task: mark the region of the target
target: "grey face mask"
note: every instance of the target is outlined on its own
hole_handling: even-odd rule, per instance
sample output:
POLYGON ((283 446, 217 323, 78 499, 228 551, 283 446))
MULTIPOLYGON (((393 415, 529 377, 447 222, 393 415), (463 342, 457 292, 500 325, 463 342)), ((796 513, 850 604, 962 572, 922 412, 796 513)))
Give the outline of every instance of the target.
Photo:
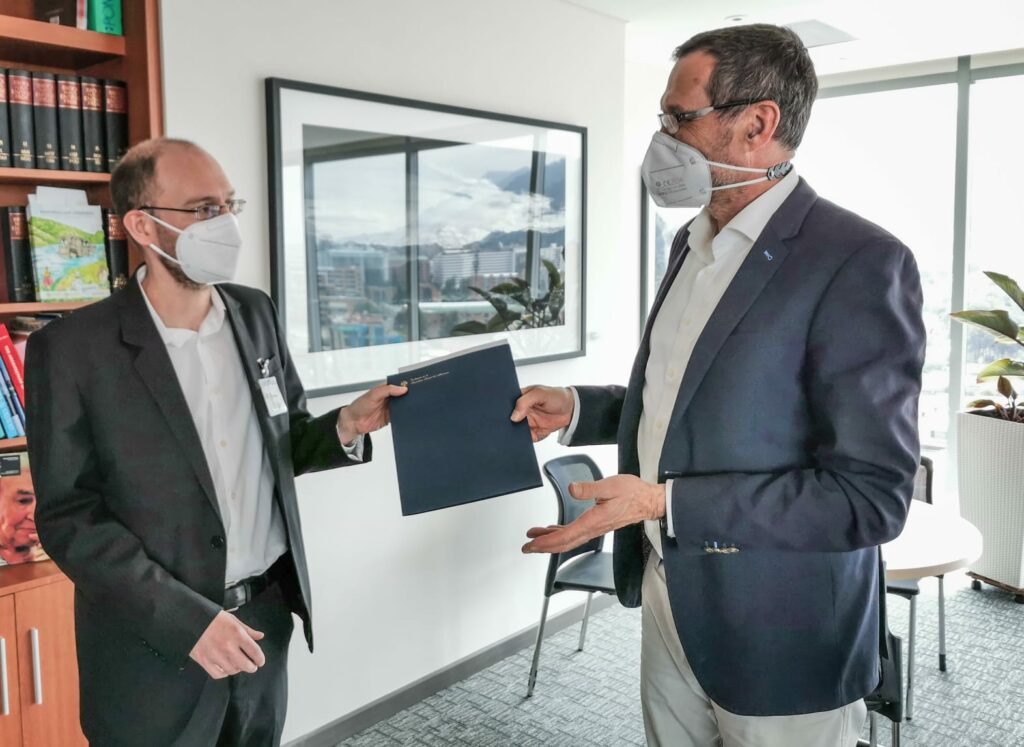
POLYGON ((743 167, 710 161, 696 149, 663 132, 655 132, 642 165, 642 177, 649 193, 656 204, 661 207, 701 207, 709 202, 714 191, 740 187, 771 180, 782 179, 792 168, 791 162, 785 161, 767 169, 743 167), (712 186, 710 166, 738 171, 760 174, 758 178, 720 186, 712 186))

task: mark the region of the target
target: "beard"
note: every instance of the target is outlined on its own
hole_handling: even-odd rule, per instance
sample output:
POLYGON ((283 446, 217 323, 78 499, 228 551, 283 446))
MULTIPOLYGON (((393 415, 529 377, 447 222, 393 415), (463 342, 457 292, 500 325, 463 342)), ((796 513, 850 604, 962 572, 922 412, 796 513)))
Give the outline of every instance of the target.
MULTIPOLYGON (((205 285, 194 281, 185 274, 180 265, 161 255, 157 255, 160 262, 177 284, 186 290, 193 291, 201 290, 205 285)), ((175 246, 177 239, 177 235, 159 225, 157 225, 157 234, 160 241, 160 245, 164 252, 176 258, 176 249, 173 253, 162 247, 175 246)))

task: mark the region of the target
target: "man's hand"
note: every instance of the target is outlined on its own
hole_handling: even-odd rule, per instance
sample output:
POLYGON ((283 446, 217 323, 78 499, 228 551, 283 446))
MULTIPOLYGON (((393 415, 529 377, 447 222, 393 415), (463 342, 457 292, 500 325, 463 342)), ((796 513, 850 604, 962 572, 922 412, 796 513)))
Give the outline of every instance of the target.
POLYGON ((243 672, 254 673, 265 664, 265 657, 257 642, 263 638, 264 634, 249 627, 228 611, 221 611, 215 616, 190 653, 190 657, 200 665, 212 679, 219 679, 243 672))
POLYGON ((517 401, 511 417, 512 422, 520 422, 525 418, 530 426, 532 441, 537 442, 544 439, 553 432, 565 427, 571 423, 574 409, 574 396, 568 388, 560 388, 541 386, 529 386, 522 389, 522 395, 517 401))
POLYGON ((343 444, 350 444, 360 435, 378 430, 388 424, 390 419, 388 406, 390 397, 399 397, 407 394, 408 388, 394 385, 381 384, 366 392, 349 405, 340 410, 338 418, 338 431, 343 444))
POLYGON ((649 519, 656 520, 665 515, 666 506, 665 485, 653 485, 631 475, 617 475, 595 482, 579 482, 570 484, 570 493, 576 500, 595 500, 596 504, 572 523, 562 526, 534 527, 526 533, 531 540, 521 548, 524 553, 555 553, 567 551, 614 530, 649 519))

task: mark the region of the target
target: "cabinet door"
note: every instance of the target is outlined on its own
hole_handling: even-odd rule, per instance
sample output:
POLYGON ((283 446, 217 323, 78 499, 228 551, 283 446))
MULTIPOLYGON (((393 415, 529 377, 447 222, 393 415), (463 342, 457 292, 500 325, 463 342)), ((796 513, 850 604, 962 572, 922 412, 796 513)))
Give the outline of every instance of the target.
POLYGON ((25 747, 75 747, 88 745, 79 726, 78 674, 74 636, 73 587, 68 580, 61 581, 17 593, 15 599, 23 738, 25 747))
POLYGON ((17 639, 15 619, 15 604, 13 595, 0 597, 0 745, 22 745, 21 709, 20 705, 17 657, 17 639))

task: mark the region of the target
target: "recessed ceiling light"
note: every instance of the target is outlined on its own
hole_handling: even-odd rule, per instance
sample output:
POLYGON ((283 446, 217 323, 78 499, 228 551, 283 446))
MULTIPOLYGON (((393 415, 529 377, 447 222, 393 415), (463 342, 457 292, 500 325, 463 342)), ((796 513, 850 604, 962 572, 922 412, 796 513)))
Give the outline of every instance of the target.
POLYGON ((734 14, 725 17, 724 21, 731 23, 739 23, 745 20, 748 17, 744 14, 734 14))

